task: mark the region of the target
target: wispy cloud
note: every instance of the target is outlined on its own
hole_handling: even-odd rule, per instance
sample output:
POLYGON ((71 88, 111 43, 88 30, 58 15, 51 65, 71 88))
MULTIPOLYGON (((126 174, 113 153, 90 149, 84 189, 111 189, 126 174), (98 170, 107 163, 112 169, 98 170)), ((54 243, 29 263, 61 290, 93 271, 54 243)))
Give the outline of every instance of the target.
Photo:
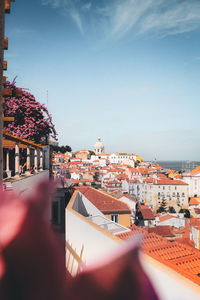
POLYGON ((140 36, 148 34, 155 35, 162 37, 189 32, 200 28, 200 0, 115 0, 104 0, 100 1, 90 0, 41 0, 43 5, 50 5, 54 8, 63 8, 73 19, 81 33, 83 34, 85 30, 88 30, 87 22, 91 19, 94 26, 103 28, 98 28, 98 32, 105 30, 106 26, 106 36, 113 39, 119 39, 131 33, 134 36, 140 36))
POLYGON ((79 29, 82 35, 84 32, 82 22, 81 17, 78 11, 74 9, 70 11, 70 12, 72 18, 75 22, 79 29))

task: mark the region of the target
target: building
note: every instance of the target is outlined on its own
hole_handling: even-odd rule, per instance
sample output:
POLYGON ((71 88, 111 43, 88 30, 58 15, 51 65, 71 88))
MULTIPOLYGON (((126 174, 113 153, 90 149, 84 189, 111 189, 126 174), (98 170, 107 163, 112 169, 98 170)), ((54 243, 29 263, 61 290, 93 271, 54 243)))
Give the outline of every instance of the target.
POLYGON ((75 157, 83 160, 88 160, 90 158, 90 154, 88 150, 81 150, 75 153, 75 157))
POLYGON ((182 208, 188 208, 188 184, 180 180, 174 180, 165 179, 161 180, 154 180, 151 182, 145 181, 143 186, 144 192, 144 203, 156 211, 161 204, 163 199, 164 200, 166 201, 167 206, 173 206, 176 210, 180 210, 182 208))
MULTIPOLYGON (((105 220, 105 216, 101 215, 95 217, 96 212, 99 213, 99 211, 92 211, 91 207, 83 196, 81 197, 80 192, 75 191, 65 211, 66 219, 66 266, 70 273, 74 275, 81 272, 85 267, 90 269, 94 266, 94 262, 98 260, 95 265, 98 266, 98 270, 103 270, 105 264, 109 263, 109 259, 114 257, 113 251, 120 251, 125 245, 124 240, 137 234, 136 241, 132 237, 132 241, 127 243, 130 250, 130 243, 136 243, 138 237, 138 233, 142 233, 143 239, 143 250, 140 254, 140 260, 145 271, 151 280, 157 292, 160 299, 170 300, 173 299, 181 299, 186 300, 191 299, 196 300, 200 297, 199 286, 200 282, 198 274, 199 264, 199 255, 196 250, 180 244, 173 242, 174 244, 159 236, 154 233, 149 233, 136 227, 133 231, 119 227, 112 227, 118 224, 111 221, 105 220)), ((130 263, 135 261, 132 253, 130 263)), ((114 284, 115 287, 121 283, 119 281, 114 284)), ((144 289, 146 288, 144 282, 142 282, 144 289)))
POLYGON ((101 143, 101 139, 100 136, 94 146, 94 151, 96 155, 103 154, 104 152, 104 146, 102 142, 101 143))
POLYGON ((200 196, 200 166, 197 166, 195 169, 188 173, 184 173, 183 172, 181 181, 182 180, 187 183, 188 183, 188 196, 191 197, 196 197, 200 196))
POLYGON ((101 191, 95 189, 91 187, 77 187, 78 191, 86 198, 100 211, 109 219, 123 226, 128 227, 131 225, 131 210, 130 206, 129 206, 116 198, 101 191))
POLYGON ((114 153, 110 155, 109 160, 111 164, 121 164, 126 162, 128 161, 129 163, 131 159, 132 163, 132 165, 133 167, 135 163, 133 162, 136 162, 137 156, 135 154, 121 153, 114 153))

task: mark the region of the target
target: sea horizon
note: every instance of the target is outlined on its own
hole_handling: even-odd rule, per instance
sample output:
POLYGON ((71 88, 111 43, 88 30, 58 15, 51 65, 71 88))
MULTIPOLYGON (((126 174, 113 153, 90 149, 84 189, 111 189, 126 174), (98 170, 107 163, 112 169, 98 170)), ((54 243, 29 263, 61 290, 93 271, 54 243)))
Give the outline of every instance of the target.
POLYGON ((168 169, 172 169, 178 171, 190 171, 197 167, 198 166, 200 166, 200 161, 196 161, 182 160, 160 160, 156 161, 153 161, 159 164, 164 168, 168 169))

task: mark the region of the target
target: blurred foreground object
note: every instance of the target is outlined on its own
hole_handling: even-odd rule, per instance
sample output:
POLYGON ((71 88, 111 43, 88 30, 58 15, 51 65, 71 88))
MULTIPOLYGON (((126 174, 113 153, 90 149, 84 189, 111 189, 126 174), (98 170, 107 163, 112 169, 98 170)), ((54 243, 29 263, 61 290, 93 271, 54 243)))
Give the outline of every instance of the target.
POLYGON ((156 300, 158 298, 148 278, 144 272, 139 261, 138 253, 138 249, 133 241, 124 245, 113 255, 111 259, 108 257, 97 264, 85 270, 74 278, 65 270, 65 259, 64 252, 61 245, 54 234, 45 216, 45 212, 51 197, 53 196, 53 188, 51 183, 41 183, 35 192, 34 196, 24 199, 13 194, 0 191, 0 299, 18 299, 22 300, 43 299, 103 299, 149 299, 156 300))

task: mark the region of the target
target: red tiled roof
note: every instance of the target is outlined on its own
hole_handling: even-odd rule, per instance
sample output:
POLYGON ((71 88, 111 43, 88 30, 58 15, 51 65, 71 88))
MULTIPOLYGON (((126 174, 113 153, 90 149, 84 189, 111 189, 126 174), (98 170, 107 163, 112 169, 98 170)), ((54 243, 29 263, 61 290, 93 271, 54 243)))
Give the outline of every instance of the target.
POLYGON ((113 212, 125 212, 130 213, 130 207, 126 204, 119 200, 103 192, 90 187, 78 187, 78 190, 91 202, 101 211, 104 213, 113 212))
POLYGON ((196 198, 198 197, 191 197, 189 204, 190 205, 196 205, 200 204, 200 197, 196 198))
POLYGON ((162 221, 168 220, 174 218, 178 218, 175 216, 171 216, 173 215, 165 214, 167 215, 162 215, 164 216, 160 215, 158 223, 159 222, 164 222, 162 221))
POLYGON ((194 208, 196 214, 200 214, 200 208, 194 208))
POLYGON ((140 171, 138 169, 134 168, 129 168, 128 170, 133 173, 139 173, 140 171))
POLYGON ((164 179, 162 180, 157 180, 157 183, 155 184, 160 185, 188 185, 188 184, 180 180, 174 180, 166 179, 166 180, 164 179))
POLYGON ((121 199, 123 197, 125 197, 134 202, 135 203, 137 203, 137 201, 131 198, 130 194, 127 193, 122 195, 118 198, 121 199))
POLYGON ((176 242, 186 245, 193 247, 195 247, 194 242, 195 241, 188 239, 190 238, 184 238, 186 237, 182 238, 176 238, 176 242))
POLYGON ((192 175, 196 175, 194 174, 200 173, 200 166, 197 166, 197 167, 189 173, 192 175))
POLYGON ((148 233, 134 225, 132 227, 132 232, 130 232, 118 235, 121 239, 127 239, 139 232, 143 234, 143 251, 148 255, 171 268, 185 277, 199 285, 200 285, 200 278, 198 274, 200 273, 200 251, 187 245, 177 242, 171 242, 164 238, 154 233, 148 233))
POLYGON ((164 237, 175 237, 175 234, 174 234, 172 226, 166 225, 162 226, 157 226, 150 228, 148 228, 148 232, 151 233, 155 233, 164 237))
POLYGON ((143 182, 152 183, 154 182, 154 178, 147 178, 143 180, 143 182))
POLYGON ((141 205, 139 209, 143 217, 143 220, 150 220, 155 219, 155 217, 153 213, 149 207, 144 205, 141 205))

